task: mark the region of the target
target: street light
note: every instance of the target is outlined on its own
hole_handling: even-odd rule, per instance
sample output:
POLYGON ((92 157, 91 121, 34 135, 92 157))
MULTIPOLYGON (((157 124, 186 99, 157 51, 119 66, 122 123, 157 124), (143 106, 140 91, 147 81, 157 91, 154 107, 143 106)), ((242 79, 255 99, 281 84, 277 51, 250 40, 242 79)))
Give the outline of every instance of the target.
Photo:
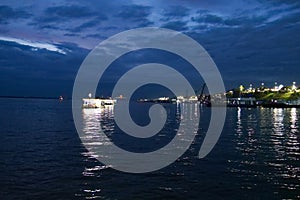
POLYGON ((293 82, 292 89, 292 90, 296 90, 296 82, 293 82))

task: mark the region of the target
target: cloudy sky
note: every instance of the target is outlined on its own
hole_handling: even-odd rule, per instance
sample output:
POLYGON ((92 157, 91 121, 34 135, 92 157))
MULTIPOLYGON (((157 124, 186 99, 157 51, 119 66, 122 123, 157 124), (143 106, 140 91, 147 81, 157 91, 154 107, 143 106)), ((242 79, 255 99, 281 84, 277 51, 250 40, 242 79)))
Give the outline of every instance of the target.
POLYGON ((259 84, 263 82, 271 86, 275 81, 285 84, 290 84, 294 81, 300 84, 300 0, 211 0, 205 1, 185 0, 174 0, 170 1, 160 0, 147 1, 129 0, 98 1, 94 0, 84 1, 66 1, 62 0, 46 1, 26 1, 2 0, 0 4, 0 95, 47 96, 71 95, 73 84, 77 71, 85 57, 98 43, 115 34, 130 29, 140 27, 162 27, 172 29, 186 34, 200 43, 212 57, 217 65, 223 77, 227 90, 239 84, 259 84))

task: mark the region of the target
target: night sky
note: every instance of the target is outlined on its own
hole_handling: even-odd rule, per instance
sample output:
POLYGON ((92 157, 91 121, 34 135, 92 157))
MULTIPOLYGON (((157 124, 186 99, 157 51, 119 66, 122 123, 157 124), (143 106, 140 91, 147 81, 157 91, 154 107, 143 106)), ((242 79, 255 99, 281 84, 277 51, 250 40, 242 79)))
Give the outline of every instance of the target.
POLYGON ((126 30, 139 27, 162 27, 172 29, 186 34, 200 43, 209 53, 217 65, 223 77, 227 90, 242 84, 247 86, 251 83, 258 86, 262 82, 273 87, 275 80, 280 84, 290 84, 294 81, 300 84, 300 0, 294 0, 198 0, 146 1, 128 0, 98 1, 94 0, 86 1, 65 1, 61 0, 51 1, 26 1, 2 0, 0 4, 0 96, 36 96, 55 97, 60 95, 71 96, 73 84, 77 71, 87 54, 100 42, 113 35, 126 30))

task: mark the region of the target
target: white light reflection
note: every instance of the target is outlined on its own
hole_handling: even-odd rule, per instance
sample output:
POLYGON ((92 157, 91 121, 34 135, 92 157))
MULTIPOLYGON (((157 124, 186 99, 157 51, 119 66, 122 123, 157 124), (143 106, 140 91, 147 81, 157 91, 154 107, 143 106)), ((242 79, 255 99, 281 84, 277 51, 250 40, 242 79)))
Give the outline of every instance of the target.
POLYGON ((292 130, 292 132, 298 131, 296 129, 298 128, 297 124, 298 122, 297 113, 297 109, 295 108, 291 108, 290 117, 290 121, 291 125, 290 126, 292 130))
POLYGON ((239 106, 237 109, 237 130, 236 131, 238 134, 242 134, 243 133, 242 129, 243 129, 241 118, 241 109, 239 106))
MULTIPOLYGON (((109 132, 114 129, 114 124, 111 122, 113 118, 114 110, 114 105, 107 105, 103 108, 89 109, 82 109, 83 125, 83 131, 86 137, 82 138, 85 142, 85 146, 88 151, 81 154, 87 159, 85 160, 89 163, 81 174, 85 177, 101 177, 102 171, 110 168, 112 166, 106 166, 100 163, 96 160, 98 156, 107 156, 105 155, 99 155, 92 150, 98 145, 108 145, 107 137, 103 138, 100 138, 100 134, 98 134, 99 130, 104 127, 109 132)), ((102 192, 102 188, 95 188, 91 185, 85 185, 85 187, 82 194, 77 194, 80 196, 85 197, 85 199, 103 198, 102 192)))
MULTIPOLYGON (((99 145, 108 145, 110 141, 107 137, 101 137, 101 134, 98 134, 100 130, 104 128, 106 131, 111 132, 114 130, 113 116, 113 112, 114 108, 113 105, 106 105, 105 108, 88 109, 84 109, 82 110, 83 120, 83 131, 85 135, 82 139, 84 142, 85 146, 88 150, 88 153, 83 154, 87 159, 98 158, 99 154, 98 156, 94 151, 95 147, 99 145)), ((90 174, 89 169, 86 169, 84 173, 90 174)), ((101 165, 99 169, 104 169, 101 165)), ((107 155, 102 155, 105 156, 107 155)))
POLYGON ((194 117, 198 117, 197 116, 199 112, 198 109, 199 111, 199 103, 195 103, 194 106, 194 117))
POLYGON ((281 159, 286 156, 286 152, 284 149, 285 145, 285 141, 286 133, 284 123, 284 116, 285 110, 282 108, 274 108, 273 111, 273 121, 272 119, 273 125, 273 133, 271 136, 270 140, 273 144, 274 145, 273 147, 275 153, 276 151, 276 159, 281 159))
POLYGON ((283 121, 284 119, 284 115, 283 108, 274 108, 273 113, 273 127, 274 127, 273 129, 276 135, 283 135, 284 133, 284 125, 283 121))
POLYGON ((113 119, 113 114, 114 106, 112 105, 106 105, 105 108, 89 109, 83 109, 83 131, 86 135, 85 140, 88 140, 91 145, 96 143, 92 142, 94 141, 103 141, 101 140, 97 140, 95 139, 100 137, 98 133, 101 128, 101 126, 105 127, 105 130, 109 130, 110 132, 114 128, 112 123, 107 123, 112 121, 113 119), (101 125, 101 122, 105 122, 103 123, 101 125))

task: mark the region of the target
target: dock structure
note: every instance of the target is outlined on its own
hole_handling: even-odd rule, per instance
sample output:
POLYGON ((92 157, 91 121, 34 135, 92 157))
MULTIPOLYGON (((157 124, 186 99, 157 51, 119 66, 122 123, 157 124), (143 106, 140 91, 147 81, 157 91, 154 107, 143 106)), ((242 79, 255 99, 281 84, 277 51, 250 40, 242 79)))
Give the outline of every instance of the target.
POLYGON ((256 99, 257 98, 250 97, 248 98, 228 98, 227 101, 227 106, 230 107, 256 107, 258 105, 256 99))

